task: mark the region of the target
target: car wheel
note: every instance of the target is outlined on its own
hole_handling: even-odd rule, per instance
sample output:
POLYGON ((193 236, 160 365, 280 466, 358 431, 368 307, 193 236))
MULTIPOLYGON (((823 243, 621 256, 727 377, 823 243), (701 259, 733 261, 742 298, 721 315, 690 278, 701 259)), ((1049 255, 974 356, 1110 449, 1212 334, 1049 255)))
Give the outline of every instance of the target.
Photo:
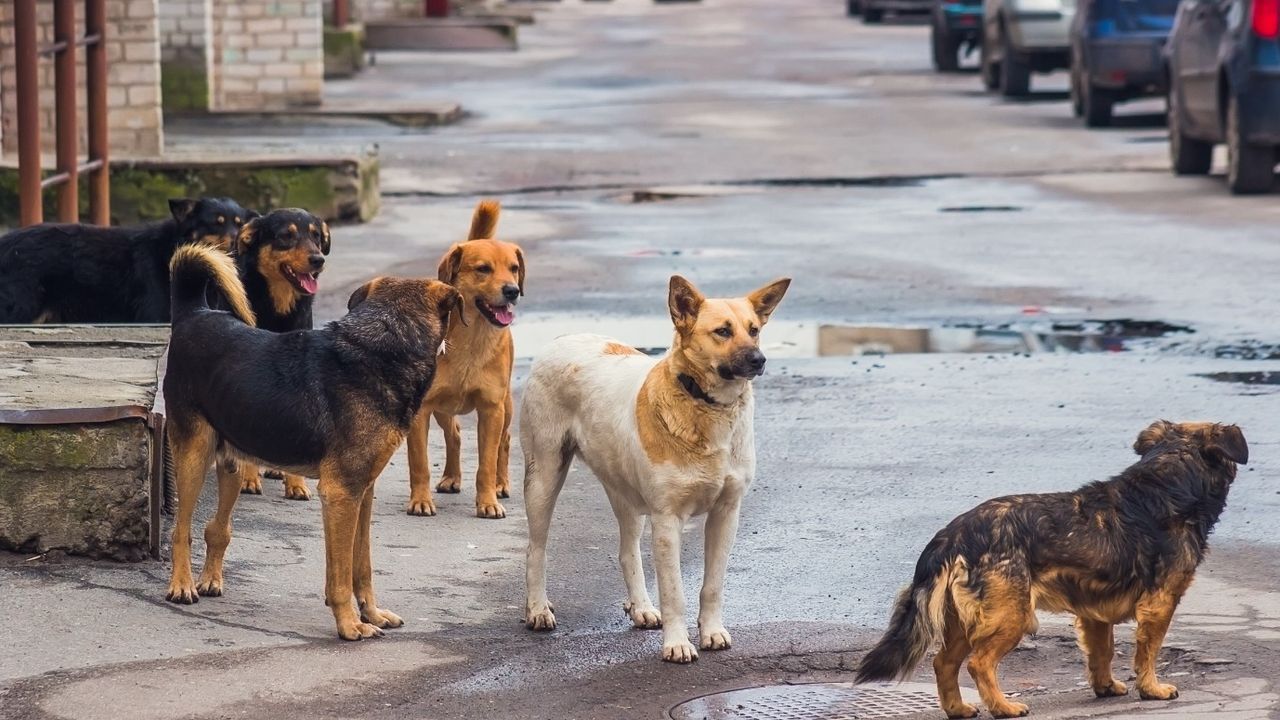
POLYGON ((1002 95, 1006 97, 1020 97, 1028 94, 1030 85, 1030 67, 1023 59, 1019 58, 1012 45, 1012 41, 1007 32, 1001 30, 1002 56, 999 75, 999 88, 1002 95))
POLYGON ((883 9, 868 7, 863 7, 861 12, 863 24, 880 24, 883 20, 883 9))
POLYGON ((1084 113, 1083 101, 1081 96, 1080 81, 1081 72, 1077 64, 1078 53, 1072 52, 1073 57, 1072 66, 1070 72, 1070 78, 1069 87, 1072 112, 1074 117, 1082 117, 1084 113))
POLYGON ((931 41, 933 57, 933 62, 936 72, 957 72, 959 68, 959 44, 951 34, 944 28, 940 28, 936 19, 931 28, 931 41))
POLYGON ((1112 121, 1114 98, 1108 90, 1095 86, 1086 78, 1080 78, 1082 112, 1086 126, 1092 128, 1109 127, 1112 121))
POLYGON ((984 88, 989 91, 995 91, 999 86, 999 64, 990 57, 990 52, 988 48, 989 43, 984 41, 980 46, 980 73, 984 88))
POLYGON ((861 11, 861 4, 860 0, 846 0, 846 9, 847 15, 851 17, 858 16, 861 11))
POLYGON ((1181 104, 1176 86, 1171 86, 1167 103, 1171 162, 1174 175, 1207 175, 1211 168, 1213 144, 1187 136, 1181 122, 1179 108, 1181 104))
POLYGON ((1231 94, 1228 105, 1227 122, 1228 171, 1227 178, 1229 188, 1233 194, 1254 194, 1268 192, 1272 187, 1276 162, 1275 148, 1268 145, 1261 146, 1248 144, 1243 136, 1237 95, 1231 94))

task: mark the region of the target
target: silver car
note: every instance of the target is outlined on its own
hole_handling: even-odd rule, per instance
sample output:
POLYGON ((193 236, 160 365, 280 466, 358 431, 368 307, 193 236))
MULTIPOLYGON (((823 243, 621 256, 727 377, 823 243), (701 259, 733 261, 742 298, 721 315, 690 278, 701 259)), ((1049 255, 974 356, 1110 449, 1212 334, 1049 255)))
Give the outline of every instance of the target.
POLYGON ((1029 91, 1031 72, 1049 72, 1070 67, 1070 31, 1076 8, 1076 0, 984 0, 981 74, 986 87, 1009 97, 1026 95, 1029 91))

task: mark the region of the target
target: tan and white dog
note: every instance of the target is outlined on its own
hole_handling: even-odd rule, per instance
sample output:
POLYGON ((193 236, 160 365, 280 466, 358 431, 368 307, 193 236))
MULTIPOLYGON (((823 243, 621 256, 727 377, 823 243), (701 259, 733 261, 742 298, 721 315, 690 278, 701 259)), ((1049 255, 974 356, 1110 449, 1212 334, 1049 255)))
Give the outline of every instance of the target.
POLYGON ((722 593, 728 557, 737 530, 740 503, 755 475, 752 379, 761 374, 766 360, 759 348, 759 333, 788 288, 790 279, 780 279, 740 299, 706 299, 687 279, 671 277, 668 302, 676 333, 670 351, 657 362, 628 346, 598 335, 561 336, 533 366, 524 397, 519 429, 525 460, 524 493, 528 525, 526 626, 535 630, 552 630, 557 623, 546 593, 546 542, 553 509, 574 455, 582 458, 602 483, 620 526, 619 561, 629 596, 622 607, 637 628, 663 628, 662 659, 687 664, 699 655, 688 635, 680 563, 681 529, 689 517, 706 514, 705 567, 699 610, 700 648, 712 650, 728 649, 732 640, 722 621, 722 593), (640 556, 640 539, 646 514, 650 520, 661 613, 654 607, 646 588, 640 556))

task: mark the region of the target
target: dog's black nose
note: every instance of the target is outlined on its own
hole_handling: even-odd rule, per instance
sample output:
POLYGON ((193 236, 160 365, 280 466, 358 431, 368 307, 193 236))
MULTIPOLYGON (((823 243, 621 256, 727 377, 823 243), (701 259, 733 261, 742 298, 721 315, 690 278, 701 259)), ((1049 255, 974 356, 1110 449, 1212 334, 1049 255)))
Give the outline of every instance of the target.
POLYGON ((748 357, 747 361, 750 367, 758 373, 762 370, 766 363, 767 359, 764 354, 757 349, 754 349, 748 357))
POLYGON ((325 265, 325 258, 322 254, 314 253, 308 256, 310 265, 313 270, 319 270, 325 265))
POLYGON ((513 302, 517 300, 520 294, 520 291, 518 286, 510 284, 503 285, 502 291, 503 297, 509 302, 513 302))

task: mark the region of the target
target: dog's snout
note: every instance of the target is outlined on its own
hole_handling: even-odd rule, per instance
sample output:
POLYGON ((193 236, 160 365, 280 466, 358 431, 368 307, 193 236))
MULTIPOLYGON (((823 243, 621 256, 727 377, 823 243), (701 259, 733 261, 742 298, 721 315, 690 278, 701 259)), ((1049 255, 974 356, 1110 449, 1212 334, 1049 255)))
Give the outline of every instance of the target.
POLYGON ((505 300, 509 302, 513 302, 517 300, 520 294, 519 286, 511 284, 505 284, 502 289, 502 294, 505 300))
POLYGON ((753 349, 749 354, 747 358, 747 362, 751 368, 757 371, 761 371, 765 365, 767 359, 763 353, 758 349, 753 349))
POLYGON ((325 265, 325 257, 319 253, 311 253, 308 258, 310 265, 313 270, 320 270, 325 265))

